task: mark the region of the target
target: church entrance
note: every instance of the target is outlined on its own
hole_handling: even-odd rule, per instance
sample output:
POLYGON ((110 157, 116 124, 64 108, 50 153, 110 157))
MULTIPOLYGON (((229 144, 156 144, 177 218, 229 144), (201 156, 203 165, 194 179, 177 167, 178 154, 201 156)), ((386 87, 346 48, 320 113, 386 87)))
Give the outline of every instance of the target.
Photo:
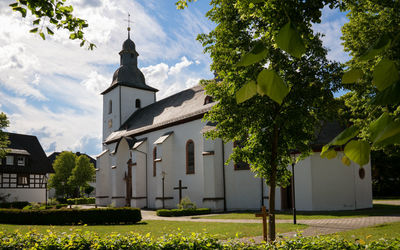
POLYGON ((285 188, 281 188, 281 210, 288 210, 293 208, 292 203, 292 188, 291 184, 285 188))

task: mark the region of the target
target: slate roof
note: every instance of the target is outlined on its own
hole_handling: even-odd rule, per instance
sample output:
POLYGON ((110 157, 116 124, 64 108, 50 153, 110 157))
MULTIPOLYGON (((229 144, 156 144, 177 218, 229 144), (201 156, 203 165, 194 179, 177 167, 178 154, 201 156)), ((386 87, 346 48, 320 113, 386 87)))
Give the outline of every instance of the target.
POLYGON ((201 118, 215 103, 204 104, 206 95, 202 86, 197 85, 197 86, 190 88, 175 94, 138 110, 129 117, 119 130, 114 132, 104 141, 109 144, 117 141, 123 137, 134 136, 173 125, 192 120, 201 118))
POLYGON ((55 173, 45 153, 36 136, 20 134, 12 133, 7 133, 11 144, 7 147, 12 151, 9 154, 13 153, 24 152, 23 154, 28 158, 27 162, 28 166, 10 166, 5 165, 5 158, 3 159, 3 163, 0 169, 0 172, 9 173, 32 173, 36 174, 55 173), (27 156, 26 152, 30 154, 27 156))
POLYGON ((316 131, 317 138, 316 139, 313 144, 313 149, 316 150, 320 150, 323 146, 331 141, 339 134, 345 129, 338 121, 324 121, 326 122, 322 122, 321 127, 320 129, 316 131))
MULTIPOLYGON (((92 163, 96 169, 96 160, 90 156, 84 153, 76 152, 75 155, 79 157, 80 155, 84 155, 89 158, 91 164, 92 163)), ((51 165, 53 164, 56 158, 60 153, 61 155, 61 152, 54 152, 48 156, 49 162, 50 160, 51 165)))

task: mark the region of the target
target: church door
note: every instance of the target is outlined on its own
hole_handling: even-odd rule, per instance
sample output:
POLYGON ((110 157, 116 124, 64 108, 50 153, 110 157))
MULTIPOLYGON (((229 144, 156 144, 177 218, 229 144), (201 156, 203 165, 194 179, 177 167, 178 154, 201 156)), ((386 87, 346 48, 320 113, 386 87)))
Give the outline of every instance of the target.
POLYGON ((285 210, 292 209, 292 190, 291 185, 289 185, 285 188, 281 188, 281 210, 285 210))

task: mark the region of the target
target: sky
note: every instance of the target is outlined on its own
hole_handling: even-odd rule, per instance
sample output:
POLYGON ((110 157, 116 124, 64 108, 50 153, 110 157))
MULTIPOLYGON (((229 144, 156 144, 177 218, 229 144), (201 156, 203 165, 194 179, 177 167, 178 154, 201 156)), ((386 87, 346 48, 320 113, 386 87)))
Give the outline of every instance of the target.
MULTIPOLYGON (((0 6, 0 112, 5 112, 11 124, 5 131, 36 135, 47 155, 57 151, 67 150, 84 153, 94 156, 101 152, 102 118, 102 97, 100 93, 110 85, 114 71, 119 67, 119 53, 123 43, 127 38, 127 17, 129 11, 131 22, 131 38, 135 43, 139 54, 138 65, 145 76, 147 84, 158 89, 157 100, 195 85, 202 79, 209 79, 214 76, 210 69, 211 60, 208 54, 204 54, 201 44, 196 40, 197 34, 209 32, 216 26, 206 18, 205 14, 209 8, 209 0, 199 0, 184 10, 177 10, 173 0, 67 0, 67 4, 73 5, 75 15, 88 21, 89 27, 85 32, 87 39, 98 46, 93 52, 79 47, 79 41, 69 41, 67 31, 57 30, 54 36, 48 36, 44 42, 37 34, 31 34, 33 17, 21 18, 20 13, 14 13, 8 6, 13 0, 2 0, 0 6)), ((350 58, 343 50, 340 39, 341 33, 340 28, 347 20, 344 14, 324 7, 322 19, 322 23, 314 25, 314 30, 324 34, 323 43, 329 50, 328 59, 344 62, 350 58)))

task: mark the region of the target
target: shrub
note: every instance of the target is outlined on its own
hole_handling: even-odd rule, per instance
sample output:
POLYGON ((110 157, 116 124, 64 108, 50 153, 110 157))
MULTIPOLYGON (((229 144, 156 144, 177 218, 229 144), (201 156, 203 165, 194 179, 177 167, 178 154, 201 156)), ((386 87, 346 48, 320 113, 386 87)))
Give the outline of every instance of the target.
POLYGON ((178 209, 196 209, 196 205, 195 203, 191 201, 189 197, 185 197, 181 199, 181 200, 177 206, 178 209))
POLYGON ((95 204, 95 198, 93 197, 87 198, 84 197, 80 198, 75 198, 67 199, 67 202, 66 203, 70 205, 74 205, 87 204, 95 204))
POLYGON ((118 224, 123 223, 127 224, 139 222, 141 219, 141 213, 139 208, 109 208, 107 209, 84 209, 80 210, 74 209, 54 209, 34 210, 0 209, 0 224, 18 224, 41 225, 50 225, 83 224, 118 224))
POLYGON ((352 250, 365 249, 400 249, 400 238, 390 239, 382 239, 368 243, 357 241, 356 242, 327 237, 297 238, 279 241, 273 243, 251 244, 235 241, 220 241, 214 237, 204 233, 200 234, 193 233, 188 236, 180 234, 168 234, 156 239, 152 239, 150 235, 143 236, 135 233, 130 233, 122 235, 118 234, 111 234, 107 236, 99 236, 95 233, 91 232, 82 232, 76 231, 70 234, 60 233, 55 233, 50 231, 46 234, 41 234, 34 232, 30 232, 23 234, 19 232, 9 233, 0 232, 0 237, 2 240, 0 243, 0 249, 155 249, 254 249, 338 249, 348 249, 352 250))
POLYGON ((195 209, 161 209, 156 211, 156 213, 158 216, 169 217, 186 216, 197 215, 207 214, 211 213, 211 209, 207 208, 199 208, 195 209))
POLYGON ((0 208, 12 208, 21 209, 30 204, 29 202, 25 201, 16 201, 14 202, 8 202, 0 203, 0 208))

